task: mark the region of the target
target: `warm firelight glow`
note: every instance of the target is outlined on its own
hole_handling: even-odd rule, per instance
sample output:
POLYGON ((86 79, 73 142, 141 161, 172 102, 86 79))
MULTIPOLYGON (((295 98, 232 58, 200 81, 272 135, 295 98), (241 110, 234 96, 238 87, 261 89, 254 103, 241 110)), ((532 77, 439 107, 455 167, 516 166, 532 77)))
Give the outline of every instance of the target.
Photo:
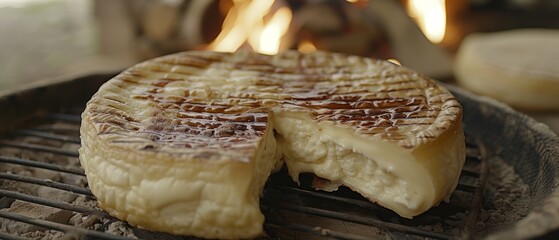
POLYGON ((443 39, 445 34, 446 24, 446 17, 445 0, 408 0, 408 7, 407 7, 409 15, 414 18, 425 35, 431 42, 436 43, 440 43, 443 39))
POLYGON ((266 54, 276 54, 280 49, 281 39, 287 31, 292 18, 292 11, 287 7, 283 7, 279 9, 269 18, 265 18, 271 11, 274 0, 260 0, 256 1, 242 0, 234 0, 233 5, 227 14, 223 23, 221 32, 216 38, 207 48, 211 50, 231 52, 235 51, 240 48, 247 42, 254 51, 266 54))
POLYGON ((299 43, 298 47, 298 51, 304 53, 308 53, 313 52, 317 50, 316 46, 310 41, 308 40, 303 40, 299 43))
POLYGON ((276 54, 279 50, 281 37, 287 32, 290 22, 292 18, 292 14, 291 10, 287 7, 283 7, 276 12, 264 29, 261 34, 259 48, 258 46, 257 51, 267 54, 276 54))

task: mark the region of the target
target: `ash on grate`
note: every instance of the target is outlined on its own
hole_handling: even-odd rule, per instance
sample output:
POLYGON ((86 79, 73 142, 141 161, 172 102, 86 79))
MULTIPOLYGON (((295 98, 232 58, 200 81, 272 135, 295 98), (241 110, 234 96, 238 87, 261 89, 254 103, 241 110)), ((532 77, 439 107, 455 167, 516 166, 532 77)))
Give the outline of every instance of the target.
POLYGON ((484 190, 484 200, 478 221, 475 226, 474 233, 478 233, 473 237, 479 238, 508 228, 528 214, 530 205, 528 201, 530 200, 531 192, 529 187, 521 178, 512 166, 499 157, 489 159, 489 173, 486 186, 484 190))
MULTIPOLYGON (((53 222, 66 224, 73 215, 71 211, 35 204, 18 200, 15 200, 9 208, 1 209, 0 211, 5 211, 18 214, 36 219, 47 220, 53 222)), ((16 221, 6 219, 2 219, 0 229, 0 231, 12 233, 20 235, 27 233, 45 231, 49 229, 47 229, 37 226, 26 224, 22 224, 16 221)))

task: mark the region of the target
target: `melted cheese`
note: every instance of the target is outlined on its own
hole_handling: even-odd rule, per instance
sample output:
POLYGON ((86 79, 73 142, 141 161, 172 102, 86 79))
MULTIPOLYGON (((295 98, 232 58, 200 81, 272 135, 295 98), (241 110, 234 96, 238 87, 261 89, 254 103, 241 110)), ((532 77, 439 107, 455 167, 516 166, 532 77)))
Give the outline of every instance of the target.
MULTIPOLYGON (((347 186, 373 201, 393 210, 402 216, 410 218, 424 212, 440 200, 441 194, 449 198, 450 190, 457 184, 456 180, 449 182, 444 182, 446 192, 439 192, 440 185, 439 178, 433 176, 444 175, 439 169, 425 168, 421 163, 432 159, 420 159, 425 156, 415 156, 414 152, 392 143, 378 140, 376 141, 355 135, 342 128, 332 126, 328 123, 316 124, 303 115, 281 112, 274 117, 276 129, 279 135, 278 142, 291 175, 296 182, 300 173, 311 172, 322 178, 347 186)), ((452 138, 455 142, 445 144, 429 149, 432 153, 445 154, 449 155, 441 166, 452 171, 456 171, 462 169, 462 162, 453 160, 457 158, 463 158, 463 137, 460 128, 452 138)), ((452 178, 454 176, 444 176, 444 179, 452 178)))
POLYGON ((268 176, 285 162, 292 177, 296 182, 300 173, 309 172, 338 184, 346 185, 371 200, 409 218, 424 212, 449 196, 456 186, 464 159, 464 138, 461 125, 461 107, 450 93, 434 82, 412 71, 383 61, 323 52, 308 54, 287 52, 272 56, 247 53, 185 52, 156 59, 134 66, 103 85, 88 103, 82 116, 80 160, 88 179, 89 185, 100 206, 112 215, 133 225, 158 231, 209 238, 248 238, 262 235, 264 218, 259 208, 259 195, 268 176))

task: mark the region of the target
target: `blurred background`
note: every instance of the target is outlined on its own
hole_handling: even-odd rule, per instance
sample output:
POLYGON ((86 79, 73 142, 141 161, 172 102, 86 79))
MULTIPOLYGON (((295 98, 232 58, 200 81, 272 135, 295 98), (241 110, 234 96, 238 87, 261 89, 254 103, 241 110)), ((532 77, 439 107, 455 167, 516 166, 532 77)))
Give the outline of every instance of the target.
POLYGON ((296 49, 303 52, 325 50, 386 59, 417 70, 439 80, 453 82, 453 61, 463 39, 470 34, 522 28, 536 28, 559 29, 559 1, 551 0, 267 0, 252 1, 232 0, 0 0, 0 92, 16 88, 24 84, 55 77, 121 70, 143 60, 179 51, 195 49, 207 49, 223 51, 233 51, 239 48, 246 48, 268 54, 287 49, 296 49))

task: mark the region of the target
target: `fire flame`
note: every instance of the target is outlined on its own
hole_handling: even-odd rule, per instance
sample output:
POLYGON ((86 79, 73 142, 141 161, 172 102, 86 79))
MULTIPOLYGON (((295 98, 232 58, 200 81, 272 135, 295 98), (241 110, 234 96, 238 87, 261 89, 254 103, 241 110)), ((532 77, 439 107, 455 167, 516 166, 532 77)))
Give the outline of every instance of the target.
POLYGON ((408 0, 408 5, 407 7, 409 15, 414 18, 425 35, 431 42, 436 43, 440 43, 443 39, 445 35, 446 25, 446 17, 445 0, 408 0))
POLYGON ((270 21, 262 31, 260 38, 260 42, 257 51, 267 54, 276 54, 280 47, 280 40, 283 35, 287 32, 292 16, 291 10, 287 7, 283 7, 276 12, 273 16, 270 21))
POLYGON ((267 17, 270 13, 274 0, 260 0, 256 1, 240 0, 234 0, 233 5, 227 14, 223 23, 221 32, 216 38, 207 48, 211 50, 231 52, 235 51, 240 48, 247 42, 254 51, 266 54, 276 54, 280 49, 281 39, 287 31, 292 18, 292 11, 287 7, 283 7, 279 9, 266 21, 267 17))
POLYGON ((298 47, 298 51, 304 53, 308 53, 313 52, 317 50, 316 46, 309 40, 303 40, 299 43, 298 47))

